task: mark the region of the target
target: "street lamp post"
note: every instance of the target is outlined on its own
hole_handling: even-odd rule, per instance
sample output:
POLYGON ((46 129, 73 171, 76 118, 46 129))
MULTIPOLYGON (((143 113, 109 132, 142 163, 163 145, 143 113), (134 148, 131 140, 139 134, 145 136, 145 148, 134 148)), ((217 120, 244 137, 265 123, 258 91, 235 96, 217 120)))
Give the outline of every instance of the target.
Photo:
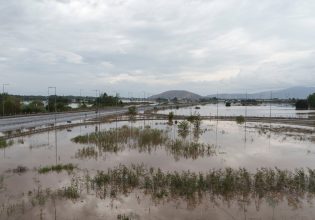
POLYGON ((5 86, 8 86, 10 84, 3 84, 3 95, 2 93, 3 97, 2 103, 3 111, 3 118, 5 115, 5 86))
MULTIPOLYGON (((49 91, 50 89, 54 89, 55 93, 54 102, 55 118, 55 127, 56 125, 56 115, 57 111, 56 100, 56 87, 48 87, 48 94, 49 96, 49 91)), ((49 97, 48 99, 48 110, 49 108, 49 97)))

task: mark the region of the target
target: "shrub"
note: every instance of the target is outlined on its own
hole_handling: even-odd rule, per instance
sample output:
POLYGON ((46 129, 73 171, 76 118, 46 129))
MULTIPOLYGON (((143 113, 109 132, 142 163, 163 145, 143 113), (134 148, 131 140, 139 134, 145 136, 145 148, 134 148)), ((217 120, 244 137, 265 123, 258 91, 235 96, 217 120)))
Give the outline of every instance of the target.
POLYGON ((239 124, 241 124, 245 122, 245 120, 244 116, 241 115, 236 117, 236 122, 239 124))

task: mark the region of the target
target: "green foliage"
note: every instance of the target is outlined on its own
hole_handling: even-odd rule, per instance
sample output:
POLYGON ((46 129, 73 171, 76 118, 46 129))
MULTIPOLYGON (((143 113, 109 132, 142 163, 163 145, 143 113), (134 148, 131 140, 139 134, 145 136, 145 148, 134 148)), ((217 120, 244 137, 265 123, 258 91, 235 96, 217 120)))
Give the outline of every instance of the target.
POLYGON ((0 139, 0 150, 2 148, 6 148, 13 145, 14 143, 14 141, 12 140, 6 141, 8 140, 0 139))
POLYGON ((61 190, 61 195, 66 198, 74 200, 79 198, 80 196, 78 189, 76 186, 70 185, 72 186, 67 187, 66 186, 62 192, 61 190))
POLYGON ((64 170, 65 170, 69 172, 73 171, 73 170, 77 167, 72 164, 68 164, 62 165, 63 164, 59 164, 57 165, 47 166, 39 168, 38 171, 41 174, 43 174, 54 171, 54 172, 58 172, 58 173, 64 170))
POLYGON ((0 97, 0 114, 3 115, 3 103, 4 105, 4 111, 5 115, 12 115, 21 113, 21 106, 20 99, 14 96, 13 96, 6 94, 1 94, 0 97))
POLYGON ((236 122, 239 124, 241 124, 245 122, 245 117, 241 115, 236 117, 236 122))
POLYGON ((315 93, 314 93, 310 95, 309 95, 307 99, 308 103, 310 107, 311 108, 315 108, 315 93))

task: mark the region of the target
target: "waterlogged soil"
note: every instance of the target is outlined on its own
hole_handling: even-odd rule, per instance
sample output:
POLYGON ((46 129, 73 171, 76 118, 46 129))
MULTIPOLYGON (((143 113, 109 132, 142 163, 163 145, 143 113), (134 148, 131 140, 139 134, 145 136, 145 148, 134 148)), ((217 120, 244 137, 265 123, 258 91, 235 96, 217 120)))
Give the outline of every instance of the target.
POLYGON ((307 168, 315 169, 315 136, 313 128, 271 124, 254 123, 238 124, 234 122, 203 121, 198 132, 190 125, 187 137, 182 137, 175 124, 170 125, 163 121, 139 121, 134 123, 122 122, 77 127, 67 130, 54 131, 13 139, 14 144, 0 150, 0 219, 146 219, 313 219, 315 215, 312 175, 307 172, 307 168), (190 171, 193 175, 206 174, 210 171, 223 171, 228 167, 234 172, 243 167, 251 176, 251 181, 261 168, 267 168, 289 172, 288 178, 283 187, 260 190, 253 184, 249 185, 250 190, 241 191, 237 188, 228 188, 233 183, 229 181, 226 187, 219 190, 192 187, 193 184, 186 186, 182 176, 177 182, 179 188, 183 188, 185 193, 174 191, 173 184, 160 186, 159 191, 150 190, 140 181, 147 181, 149 177, 142 176, 131 181, 130 176, 124 181, 107 182, 108 175, 96 182, 100 170, 107 174, 109 170, 118 171, 119 166, 125 166, 127 174, 132 166, 142 166, 148 173, 159 170, 170 179, 178 173, 190 171), (57 164, 72 164, 76 167, 72 170, 51 171, 44 174, 38 173, 39 169, 57 164), (150 137, 160 141, 154 143, 146 142, 147 134, 140 134, 144 127, 155 129, 162 133, 148 133, 150 137), (89 134, 88 141, 75 142, 74 138, 79 136, 84 137, 89 134), (111 138, 111 145, 103 144, 101 137, 111 138), (304 169, 306 174, 300 174, 296 169, 304 169), (99 134, 99 139, 92 138, 95 132, 99 134), (300 175, 308 181, 301 183, 300 175), (195 194, 187 194, 187 192, 194 189, 195 194), (119 136, 119 131, 128 137, 119 136))

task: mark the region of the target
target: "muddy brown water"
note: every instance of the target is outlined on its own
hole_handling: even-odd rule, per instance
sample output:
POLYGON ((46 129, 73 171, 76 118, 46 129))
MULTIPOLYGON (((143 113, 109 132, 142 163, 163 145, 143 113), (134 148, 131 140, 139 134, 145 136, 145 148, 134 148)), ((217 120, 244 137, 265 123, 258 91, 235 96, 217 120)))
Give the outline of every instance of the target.
MULTIPOLYGON (((315 168, 315 146, 313 128, 291 126, 276 124, 249 123, 240 125, 235 122, 229 122, 203 121, 201 128, 203 132, 197 138, 191 133, 186 137, 186 141, 196 141, 209 144, 216 147, 215 154, 207 155, 198 155, 193 157, 178 155, 166 150, 163 146, 152 148, 150 152, 131 149, 127 146, 117 152, 106 152, 97 150, 97 156, 91 157, 77 157, 78 150, 94 144, 76 144, 70 140, 75 137, 96 131, 101 131, 116 127, 116 122, 112 123, 75 127, 70 130, 52 131, 14 139, 14 145, 0 150, 0 219, 117 219, 117 215, 125 215, 132 219, 314 219, 315 213, 313 197, 286 198, 280 195, 266 196, 260 200, 255 197, 247 198, 243 200, 239 197, 230 199, 218 198, 214 199, 205 193, 201 201, 188 201, 182 198, 172 198, 155 201, 140 189, 132 191, 124 195, 119 195, 114 199, 109 197, 102 199, 96 196, 94 192, 81 191, 80 198, 74 200, 61 198, 55 200, 47 198, 43 204, 32 204, 32 200, 39 191, 53 191, 69 185, 74 180, 79 181, 88 171, 91 175, 100 170, 106 170, 122 164, 129 166, 133 164, 143 164, 148 167, 161 168, 162 171, 179 171, 206 172, 211 169, 229 168, 245 168, 252 172, 262 167, 286 169, 293 171, 297 168, 315 168), (70 163, 77 165, 78 169, 71 173, 63 172, 58 173, 38 174, 37 168, 49 165, 70 163), (26 172, 17 173, 12 171, 19 166, 27 167, 26 172)), ((135 123, 117 122, 117 128, 126 125, 136 127, 148 126, 167 130, 170 139, 178 137, 178 131, 176 125, 169 125, 164 121, 139 121, 135 123)))

